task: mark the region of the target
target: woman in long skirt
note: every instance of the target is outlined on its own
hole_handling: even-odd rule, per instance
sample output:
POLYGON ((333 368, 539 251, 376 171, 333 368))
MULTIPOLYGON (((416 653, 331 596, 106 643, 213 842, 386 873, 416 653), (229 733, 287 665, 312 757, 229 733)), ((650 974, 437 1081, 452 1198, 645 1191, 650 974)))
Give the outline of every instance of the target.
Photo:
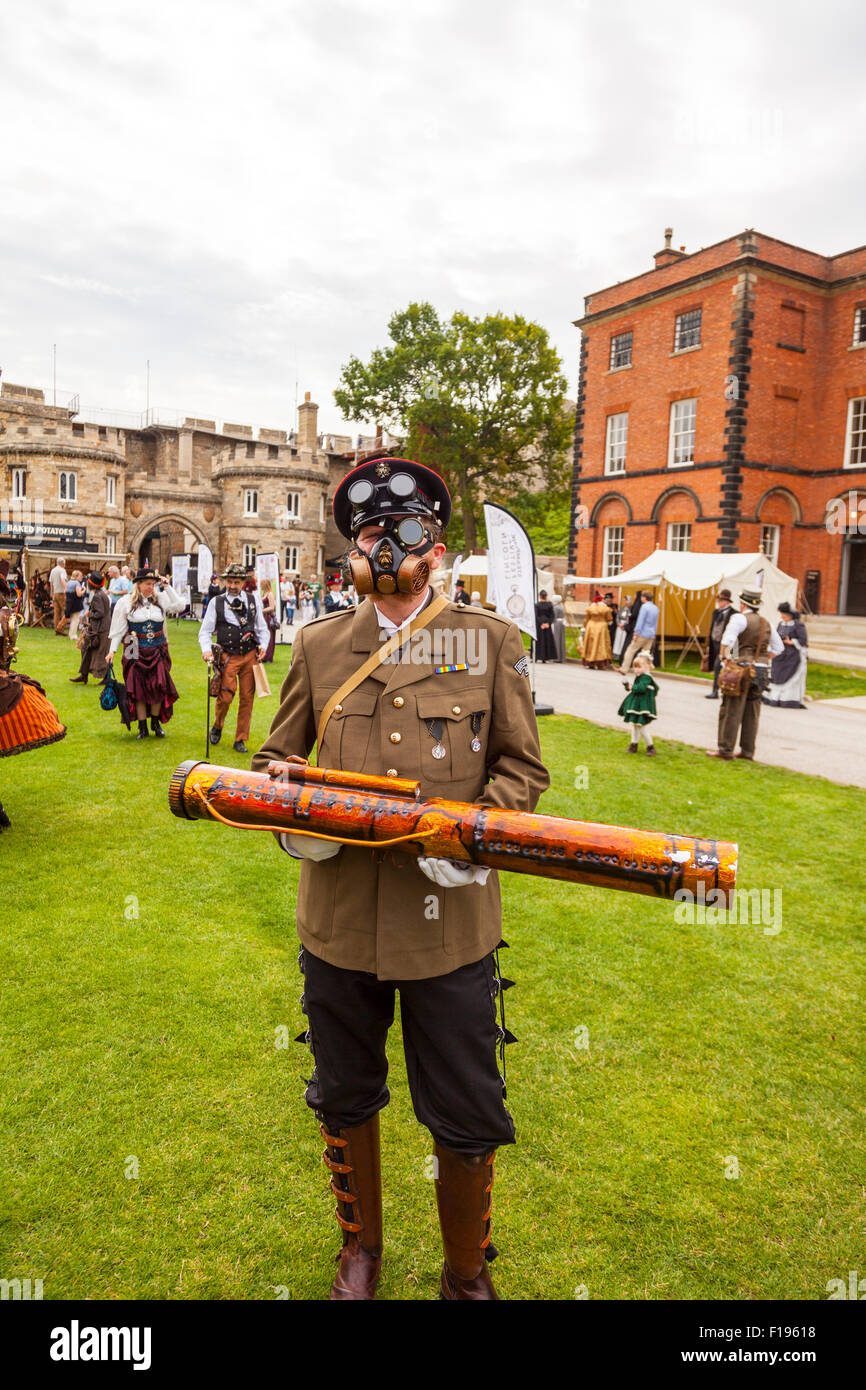
MULTIPOLYGON (((47 698, 43 689, 36 681, 21 673, 13 673, 9 668, 17 653, 16 643, 18 624, 9 602, 8 589, 0 583, 0 757, 10 756, 55 742, 65 737, 67 730, 58 717, 56 709, 47 698)), ((10 821, 0 802, 0 831, 10 826, 10 821)))
POLYGON ((608 669, 612 660, 612 653, 609 629, 610 617, 610 609, 603 601, 597 600, 587 606, 583 638, 582 662, 586 667, 608 669))
POLYGON ((181 613, 186 600, 147 566, 137 571, 131 593, 118 600, 112 616, 108 661, 110 665, 118 648, 123 642, 123 674, 128 697, 139 724, 138 739, 148 738, 147 716, 149 712, 151 729, 155 737, 164 737, 162 725, 172 717, 172 706, 179 696, 171 676, 171 664, 166 635, 165 615, 181 613))
POLYGON ((800 613, 793 610, 786 601, 779 605, 781 617, 777 630, 785 648, 781 654, 773 658, 771 665, 771 683, 762 701, 766 704, 790 708, 806 708, 805 701, 808 639, 800 613))
POLYGON ((268 663, 273 662, 277 627, 276 618, 276 601, 271 582, 267 580, 262 580, 261 589, 261 599, 263 616, 270 635, 268 645, 262 663, 268 663))

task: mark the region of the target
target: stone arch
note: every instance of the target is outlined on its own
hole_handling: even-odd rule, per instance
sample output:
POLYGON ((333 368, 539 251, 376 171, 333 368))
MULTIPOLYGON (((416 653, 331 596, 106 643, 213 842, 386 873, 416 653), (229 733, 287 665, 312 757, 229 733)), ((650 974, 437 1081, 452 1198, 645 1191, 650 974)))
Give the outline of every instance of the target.
POLYGON ((621 503, 625 509, 626 513, 627 522, 631 523, 633 519, 632 509, 628 500, 621 492, 607 492, 597 500, 593 507, 590 517, 590 524, 591 526, 596 524, 598 516, 605 505, 614 501, 621 503))
POLYGON ((797 523, 802 521, 802 509, 799 501, 795 494, 787 487, 775 485, 765 492, 758 503, 755 514, 756 520, 760 521, 762 509, 769 500, 774 497, 779 497, 784 499, 790 507, 791 511, 790 521, 797 523))
POLYGON ((191 532, 196 538, 199 544, 207 545, 214 554, 215 562, 217 558, 216 543, 216 533, 210 538, 200 522, 181 512, 163 511, 150 516, 136 519, 138 523, 137 529, 127 542, 127 551, 135 556, 147 534, 163 525, 178 525, 191 532))
POLYGON ((695 520, 701 520, 703 516, 699 495, 691 488, 682 484, 675 484, 665 489, 656 500, 651 515, 651 521, 658 523, 663 507, 673 498, 679 494, 687 495, 695 506, 695 520))

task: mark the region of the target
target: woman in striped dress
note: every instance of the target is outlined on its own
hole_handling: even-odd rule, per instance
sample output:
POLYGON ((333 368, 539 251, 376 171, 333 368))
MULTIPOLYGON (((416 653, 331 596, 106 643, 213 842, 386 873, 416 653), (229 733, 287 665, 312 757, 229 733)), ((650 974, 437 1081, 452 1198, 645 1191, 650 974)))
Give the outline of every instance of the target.
MULTIPOLYGON (((25 675, 11 672, 9 668, 16 654, 17 623, 10 607, 4 606, 0 608, 0 757, 9 756, 60 740, 64 737, 67 731, 58 718, 57 712, 38 683, 25 675)), ((10 820, 0 803, 0 831, 10 825, 10 820)))

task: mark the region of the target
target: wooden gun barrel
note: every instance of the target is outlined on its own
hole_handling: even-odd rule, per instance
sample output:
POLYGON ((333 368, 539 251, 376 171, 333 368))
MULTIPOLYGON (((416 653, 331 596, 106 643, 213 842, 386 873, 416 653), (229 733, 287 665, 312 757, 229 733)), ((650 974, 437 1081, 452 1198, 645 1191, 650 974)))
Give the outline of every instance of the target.
POLYGON ((169 807, 176 816, 190 820, 213 819, 237 827, 304 833, 380 850, 395 844, 402 850, 516 872, 668 898, 683 888, 696 895, 718 890, 713 902, 721 908, 729 904, 736 884, 737 846, 729 842, 673 835, 421 797, 417 783, 316 768, 299 763, 270 763, 267 775, 190 760, 181 764, 171 777, 169 807))

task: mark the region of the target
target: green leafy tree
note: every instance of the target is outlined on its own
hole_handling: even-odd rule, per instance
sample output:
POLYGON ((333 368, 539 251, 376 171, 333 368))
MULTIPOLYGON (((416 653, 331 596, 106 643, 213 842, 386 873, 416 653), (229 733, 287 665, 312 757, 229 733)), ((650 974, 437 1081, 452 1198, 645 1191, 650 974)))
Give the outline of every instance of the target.
POLYGON ((510 504, 565 482, 567 492, 567 455, 573 423, 563 405, 566 386, 561 361, 544 328, 519 316, 489 315, 477 320, 459 311, 444 323, 430 303, 414 303, 393 315, 387 327, 392 345, 375 350, 366 364, 353 356, 344 368, 334 399, 346 418, 379 424, 406 437, 408 454, 442 473, 455 499, 455 520, 462 520, 464 547, 471 549, 478 544, 481 497, 510 504))

